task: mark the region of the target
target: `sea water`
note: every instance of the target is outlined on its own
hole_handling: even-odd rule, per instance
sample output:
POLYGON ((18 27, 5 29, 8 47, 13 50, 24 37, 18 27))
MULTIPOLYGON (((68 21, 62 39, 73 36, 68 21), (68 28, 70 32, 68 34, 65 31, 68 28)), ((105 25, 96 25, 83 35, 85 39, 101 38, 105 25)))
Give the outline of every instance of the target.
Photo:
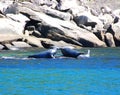
MULTIPOLYGON (((86 59, 63 58, 49 59, 27 59, 28 55, 40 52, 41 50, 37 49, 33 50, 29 50, 9 51, 1 51, 0 58, 0 95, 120 95, 120 48, 90 48, 91 52, 91 57, 86 59)), ((83 52, 87 52, 87 48, 85 49, 81 49, 78 51, 83 52)))

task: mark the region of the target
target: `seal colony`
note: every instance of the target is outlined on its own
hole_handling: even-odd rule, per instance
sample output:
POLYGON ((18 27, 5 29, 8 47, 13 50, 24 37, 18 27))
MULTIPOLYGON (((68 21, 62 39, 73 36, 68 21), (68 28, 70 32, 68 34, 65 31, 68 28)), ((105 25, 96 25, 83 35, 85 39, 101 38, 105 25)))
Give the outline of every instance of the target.
POLYGON ((65 58, 74 58, 78 59, 85 58, 89 58, 90 56, 90 51, 89 49, 87 53, 82 53, 70 47, 52 47, 52 49, 49 49, 45 51, 43 51, 37 54, 29 55, 28 58, 62 58, 60 57, 65 58), (58 56, 57 55, 58 50, 60 50, 62 55, 58 56))

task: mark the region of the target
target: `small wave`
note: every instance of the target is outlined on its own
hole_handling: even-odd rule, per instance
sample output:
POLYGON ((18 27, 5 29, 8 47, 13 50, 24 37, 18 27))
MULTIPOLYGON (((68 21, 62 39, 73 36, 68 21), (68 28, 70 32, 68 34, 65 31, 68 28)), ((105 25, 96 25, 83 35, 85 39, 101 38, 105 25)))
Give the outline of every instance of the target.
POLYGON ((2 56, 1 59, 9 59, 22 60, 27 60, 30 59, 26 57, 22 58, 14 57, 2 56))

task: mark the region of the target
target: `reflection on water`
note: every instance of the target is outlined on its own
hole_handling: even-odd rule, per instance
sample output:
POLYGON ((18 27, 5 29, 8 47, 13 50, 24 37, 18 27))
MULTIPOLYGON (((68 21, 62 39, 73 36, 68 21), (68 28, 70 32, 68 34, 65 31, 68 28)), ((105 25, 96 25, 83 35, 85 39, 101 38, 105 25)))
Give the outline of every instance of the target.
MULTIPOLYGON (((27 56, 31 54, 36 53, 42 50, 36 49, 38 50, 31 50, 11 51, 1 51, 0 57, 4 56, 5 57, 0 59, 0 95, 52 95, 68 95, 66 94, 73 95, 120 95, 120 65, 120 48, 90 48, 91 52, 91 57, 87 59, 80 59, 66 58, 60 59, 62 58, 52 59, 27 59, 27 56)), ((84 48, 84 49, 79 50, 82 52, 86 52, 88 50, 84 48)))

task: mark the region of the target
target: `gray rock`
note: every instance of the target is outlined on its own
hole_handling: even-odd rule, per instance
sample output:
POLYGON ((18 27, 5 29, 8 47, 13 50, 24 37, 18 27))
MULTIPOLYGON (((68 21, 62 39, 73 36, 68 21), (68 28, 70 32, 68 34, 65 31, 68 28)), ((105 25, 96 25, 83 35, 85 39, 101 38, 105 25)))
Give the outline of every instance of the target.
POLYGON ((10 5, 5 9, 4 8, 4 12, 2 13, 6 14, 10 13, 14 14, 18 14, 19 12, 18 7, 18 3, 14 2, 16 3, 14 3, 10 5))
POLYGON ((113 24, 112 25, 112 29, 114 33, 114 37, 118 40, 120 41, 120 22, 113 24))
POLYGON ((7 18, 1 18, 0 21, 1 22, 0 25, 0 33, 3 34, 14 34, 12 35, 16 34, 17 36, 17 34, 22 35, 23 33, 24 28, 25 24, 18 22, 12 20, 7 18))
POLYGON ((107 46, 111 47, 115 47, 115 44, 113 36, 111 33, 106 33, 105 35, 105 39, 107 46))
POLYGON ((111 30, 110 28, 108 32, 112 33, 115 39, 116 46, 120 46, 120 22, 116 23, 111 25, 111 30))

